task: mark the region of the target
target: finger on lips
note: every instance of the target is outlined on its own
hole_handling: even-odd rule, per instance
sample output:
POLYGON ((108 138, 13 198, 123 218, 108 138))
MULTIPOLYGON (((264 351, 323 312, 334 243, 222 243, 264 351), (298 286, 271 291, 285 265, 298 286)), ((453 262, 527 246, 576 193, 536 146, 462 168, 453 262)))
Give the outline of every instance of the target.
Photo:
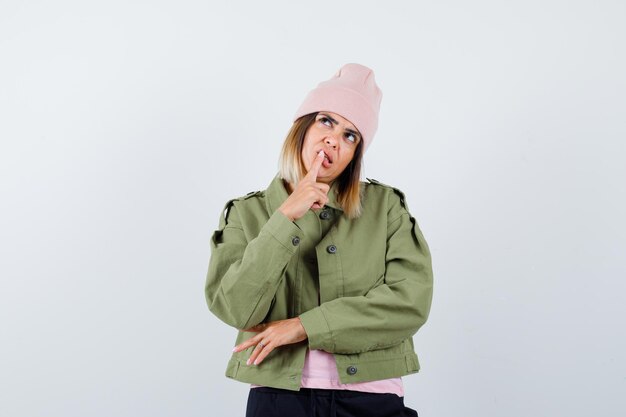
POLYGON ((316 179, 319 169, 322 165, 324 158, 324 151, 320 150, 312 165, 310 172, 307 174, 310 174, 312 179, 316 179))

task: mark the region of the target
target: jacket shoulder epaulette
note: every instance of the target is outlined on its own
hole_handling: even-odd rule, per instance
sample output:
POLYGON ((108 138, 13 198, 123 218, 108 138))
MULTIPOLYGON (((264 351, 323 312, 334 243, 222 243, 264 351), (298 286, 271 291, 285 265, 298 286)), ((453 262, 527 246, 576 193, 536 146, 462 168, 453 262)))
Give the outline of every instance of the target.
POLYGON ((264 194, 264 191, 253 191, 248 193, 244 196, 240 198, 243 199, 248 199, 250 198, 258 195, 261 196, 264 194))
POLYGON ((366 178, 370 183, 376 185, 380 186, 385 187, 392 190, 399 196, 402 206, 408 211, 408 206, 406 202, 405 194, 399 189, 395 187, 382 183, 379 181, 374 179, 368 178, 366 178))
POLYGON ((228 215, 231 208, 235 201, 247 200, 248 199, 256 196, 263 195, 264 191, 252 191, 243 196, 233 198, 227 201, 221 213, 219 225, 222 230, 228 222, 228 215))

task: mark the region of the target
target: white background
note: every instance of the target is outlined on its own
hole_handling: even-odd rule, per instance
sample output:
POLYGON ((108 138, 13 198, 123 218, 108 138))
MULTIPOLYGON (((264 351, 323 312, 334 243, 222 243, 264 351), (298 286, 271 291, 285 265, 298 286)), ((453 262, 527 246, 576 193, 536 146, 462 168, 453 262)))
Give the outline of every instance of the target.
POLYGON ((207 310, 203 290, 209 256, 209 239, 227 199, 265 188, 275 174, 281 143, 305 94, 348 61, 371 66, 383 93, 379 130, 365 157, 364 175, 401 188, 432 249, 435 277, 434 298, 430 319, 414 338, 422 370, 405 378, 405 402, 423 417, 620 416, 626 415, 625 252, 626 226, 626 5, 620 1, 324 1, 309 2, 100 1, 0 1, 0 415, 10 417, 51 416, 244 416, 248 386, 223 376, 236 333, 207 310))

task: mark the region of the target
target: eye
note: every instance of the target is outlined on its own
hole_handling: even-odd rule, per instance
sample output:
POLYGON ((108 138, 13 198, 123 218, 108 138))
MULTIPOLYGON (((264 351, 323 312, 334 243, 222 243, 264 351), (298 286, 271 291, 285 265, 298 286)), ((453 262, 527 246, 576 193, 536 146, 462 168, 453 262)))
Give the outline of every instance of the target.
POLYGON ((321 123, 326 124, 325 122, 328 122, 327 126, 332 126, 332 124, 328 118, 326 117, 321 117, 319 120, 321 123))
POLYGON ((346 133, 346 138, 352 143, 356 143, 357 141, 357 136, 352 133, 348 133, 350 132, 346 133))

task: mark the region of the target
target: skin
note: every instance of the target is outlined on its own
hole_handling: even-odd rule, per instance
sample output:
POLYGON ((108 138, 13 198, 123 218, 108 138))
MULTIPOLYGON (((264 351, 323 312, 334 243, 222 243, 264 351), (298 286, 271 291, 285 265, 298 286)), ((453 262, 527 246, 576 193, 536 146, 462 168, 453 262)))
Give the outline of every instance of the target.
POLYGON ((284 214, 293 221, 301 217, 310 209, 319 209, 327 203, 327 195, 331 183, 341 174, 351 161, 361 137, 356 128, 351 122, 336 113, 324 111, 318 114, 314 123, 310 126, 305 135, 301 155, 307 174, 295 187, 291 184, 287 184, 291 193, 279 209, 284 214), (318 159, 319 151, 324 151, 333 163, 318 159))
POLYGON ((318 114, 315 121, 309 128, 304 138, 302 153, 302 159, 308 173, 318 152, 322 149, 332 160, 332 164, 323 163, 318 173, 317 181, 329 184, 341 174, 348 165, 352 159, 358 143, 360 139, 360 135, 353 124, 338 114, 324 111, 318 114))
MULTIPOLYGON (((361 137, 356 128, 352 123, 338 114, 324 111, 318 114, 315 121, 309 128, 306 133, 301 154, 307 173, 295 187, 291 184, 287 184, 290 194, 278 209, 292 221, 299 219, 310 209, 318 209, 324 206, 328 200, 327 194, 333 181, 341 174, 351 161, 361 137), (324 152, 328 155, 332 163, 325 161, 324 152)), ((294 318, 259 324, 243 331, 259 333, 235 347, 232 352, 238 352, 256 346, 246 364, 259 365, 269 353, 279 346, 301 342, 307 339, 307 335, 298 316, 294 318)))

